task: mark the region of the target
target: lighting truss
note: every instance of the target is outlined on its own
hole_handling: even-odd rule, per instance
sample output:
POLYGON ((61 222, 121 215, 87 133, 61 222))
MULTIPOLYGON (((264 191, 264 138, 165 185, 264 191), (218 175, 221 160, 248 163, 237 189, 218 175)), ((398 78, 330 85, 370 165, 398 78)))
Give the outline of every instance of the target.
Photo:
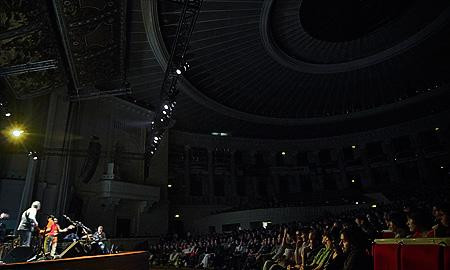
POLYGON ((186 71, 189 66, 185 58, 186 52, 188 50, 189 42, 193 32, 197 19, 199 15, 203 0, 174 0, 170 2, 178 3, 183 6, 178 24, 175 38, 165 72, 164 78, 160 92, 160 105, 155 109, 155 114, 147 140, 149 142, 146 147, 146 158, 151 158, 156 151, 166 130, 173 125, 172 117, 174 113, 176 104, 176 97, 179 92, 177 88, 177 83, 182 73, 186 71))

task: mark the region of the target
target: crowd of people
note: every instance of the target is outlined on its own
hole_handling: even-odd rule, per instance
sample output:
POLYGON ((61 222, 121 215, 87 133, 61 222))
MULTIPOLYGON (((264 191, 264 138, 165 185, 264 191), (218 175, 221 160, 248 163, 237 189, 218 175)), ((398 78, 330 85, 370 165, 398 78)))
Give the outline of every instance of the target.
POLYGON ((307 223, 303 222, 295 222, 287 224, 280 224, 252 230, 238 230, 226 233, 214 233, 196 236, 188 235, 182 237, 172 235, 161 238, 158 244, 150 246, 150 259, 152 265, 168 265, 178 267, 203 268, 210 269, 260 269, 267 270, 290 269, 312 270, 351 269, 372 269, 371 246, 374 239, 383 237, 383 233, 390 232, 394 238, 450 237, 449 220, 449 205, 446 199, 439 199, 431 203, 413 200, 398 202, 341 213, 336 216, 329 215, 307 223))

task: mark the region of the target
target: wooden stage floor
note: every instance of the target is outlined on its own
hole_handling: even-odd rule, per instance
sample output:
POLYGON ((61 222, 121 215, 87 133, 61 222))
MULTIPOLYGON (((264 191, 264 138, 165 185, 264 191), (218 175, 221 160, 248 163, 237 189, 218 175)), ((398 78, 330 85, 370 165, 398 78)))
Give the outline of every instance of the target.
POLYGON ((149 256, 148 252, 140 251, 134 252, 126 252, 122 253, 92 256, 86 256, 53 260, 47 260, 41 261, 6 264, 0 264, 0 270, 4 270, 8 269, 15 270, 98 270, 126 270, 130 269, 137 270, 149 270, 149 265, 148 260, 149 256))

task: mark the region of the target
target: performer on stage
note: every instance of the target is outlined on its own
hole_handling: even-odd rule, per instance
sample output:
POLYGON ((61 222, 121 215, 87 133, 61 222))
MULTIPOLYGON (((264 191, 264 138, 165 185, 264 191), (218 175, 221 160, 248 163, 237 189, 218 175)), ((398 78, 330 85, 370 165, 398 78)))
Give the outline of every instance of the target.
POLYGON ((50 256, 54 257, 55 256, 58 239, 58 234, 63 232, 67 232, 67 231, 72 229, 76 227, 72 225, 69 225, 66 229, 61 229, 58 223, 58 219, 57 218, 53 218, 53 224, 49 233, 48 232, 49 238, 49 242, 51 243, 51 247, 50 256))
POLYGON ((30 208, 24 211, 21 217, 21 221, 20 222, 17 230, 20 237, 20 245, 29 247, 31 243, 31 235, 33 230, 37 227, 38 227, 38 223, 36 219, 37 211, 39 211, 42 204, 38 201, 34 201, 36 202, 33 202, 30 208))
POLYGON ((107 252, 104 241, 106 240, 106 235, 103 231, 103 226, 98 226, 98 228, 96 232, 94 233, 93 237, 93 241, 96 242, 101 250, 102 253, 107 253, 107 252))
POLYGON ((47 218, 47 222, 48 220, 46 227, 44 231, 44 254, 48 254, 48 253, 51 248, 51 242, 49 232, 51 231, 53 224, 54 226, 54 220, 53 222, 54 217, 53 215, 49 215, 47 218))
POLYGON ((1 245, 4 241, 6 236, 6 226, 5 221, 9 219, 9 215, 8 213, 0 212, 0 243, 1 245))

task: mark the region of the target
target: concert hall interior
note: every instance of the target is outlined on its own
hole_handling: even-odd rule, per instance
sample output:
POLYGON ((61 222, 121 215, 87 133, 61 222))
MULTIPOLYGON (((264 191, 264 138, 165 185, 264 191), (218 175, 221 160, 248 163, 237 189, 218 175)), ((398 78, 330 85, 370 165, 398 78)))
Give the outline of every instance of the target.
POLYGON ((1 0, 0 9, 0 269, 200 269, 399 270, 450 270, 449 194, 450 190, 450 0, 425 0, 121 0, 1 0))

